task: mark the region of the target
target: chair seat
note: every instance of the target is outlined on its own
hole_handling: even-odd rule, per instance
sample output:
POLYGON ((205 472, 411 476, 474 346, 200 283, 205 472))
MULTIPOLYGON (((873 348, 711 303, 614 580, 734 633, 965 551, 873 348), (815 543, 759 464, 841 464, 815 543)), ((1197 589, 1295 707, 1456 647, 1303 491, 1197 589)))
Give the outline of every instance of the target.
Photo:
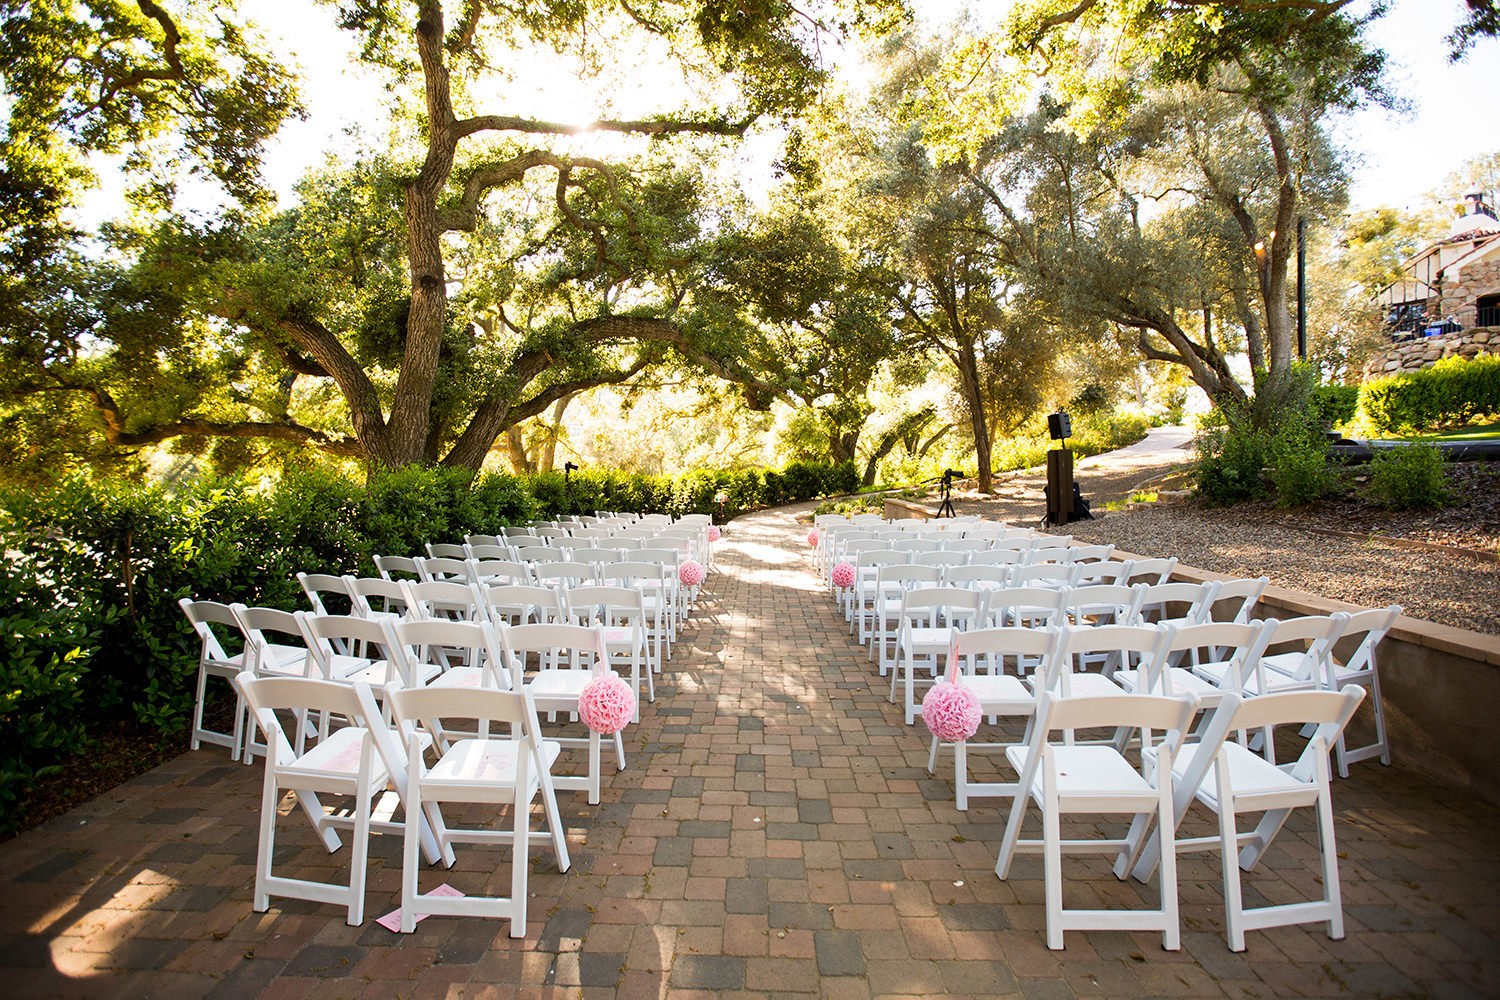
POLYGON ((557 669, 549 669, 539 670, 527 684, 535 699, 553 701, 570 698, 576 701, 583 689, 593 678, 592 672, 587 670, 557 669))
MULTIPOLYGON (((1165 672, 1170 675, 1167 681, 1172 695, 1194 694, 1198 696, 1201 708, 1211 708, 1217 705, 1225 692, 1222 688, 1203 678, 1194 674, 1189 668, 1169 667, 1165 672)), ((1145 679, 1139 667, 1126 670, 1116 670, 1111 679, 1128 693, 1145 693, 1145 679)))
POLYGON ((333 679, 351 682, 362 679, 373 687, 382 687, 394 677, 389 661, 383 659, 375 660, 341 654, 333 654, 328 662, 333 679))
MULTIPOLYGON (((1073 673, 1068 676, 1068 689, 1070 697, 1085 697, 1117 695, 1126 693, 1122 687, 1100 674, 1085 672, 1081 673, 1073 673)), ((1038 678, 1034 675, 1027 681, 1034 686, 1038 678)))
MULTIPOLYGON (((458 741, 428 771, 423 780, 427 784, 472 783, 514 785, 520 742, 508 739, 481 739, 475 738, 458 741)), ((560 754, 558 743, 548 740, 542 742, 541 754, 549 769, 560 754)))
MULTIPOLYGON (((1221 745, 1220 754, 1228 764, 1230 785, 1237 800, 1249 800, 1261 797, 1274 797, 1278 806, 1316 803, 1318 796, 1318 787, 1293 777, 1258 754, 1231 740, 1221 745)), ((1218 812, 1218 794, 1216 773, 1210 767, 1195 794, 1207 806, 1218 812)), ((1183 779, 1190 764, 1191 753, 1183 752, 1173 763, 1174 779, 1183 779)), ((1146 750, 1143 756, 1155 758, 1155 750, 1146 750)))
MULTIPOLYGON (((1149 807, 1155 800, 1158 792, 1117 750, 1107 746, 1056 746, 1051 748, 1056 767, 1056 784, 1060 800, 1138 799, 1149 807)), ((1013 767, 1020 773, 1025 765, 1028 749, 1023 744, 1006 747, 1006 755, 1013 767)), ((1031 793, 1039 802, 1043 794, 1044 778, 1042 769, 1038 768, 1033 778, 1031 793)))
MULTIPOLYGON (((1273 671, 1267 677, 1267 687, 1271 693, 1316 689, 1316 683, 1310 680, 1295 680, 1289 675, 1273 671)), ((1230 665, 1226 663, 1210 663, 1194 667, 1193 672, 1219 688, 1225 688, 1230 665)), ((1244 693, 1251 695, 1261 694, 1259 678, 1252 672, 1245 680, 1243 686, 1244 693)))
POLYGON ((268 643, 261 650, 265 654, 258 665, 258 673, 282 676, 300 676, 304 674, 308 652, 305 647, 268 643))
POLYGON ((902 643, 902 648, 914 652, 946 652, 951 642, 951 630, 947 627, 910 627, 902 643))
POLYGON ((1004 708, 1017 708, 1029 711, 1035 704, 1035 697, 1019 678, 1009 675, 974 675, 963 677, 959 682, 974 693, 986 713, 1004 708))
MULTIPOLYGON (((333 732, 295 760, 279 766, 283 778, 282 788, 314 787, 317 779, 333 779, 335 784, 353 781, 357 776, 367 731, 360 727, 346 727, 333 732)), ((372 749, 371 786, 383 786, 387 779, 387 770, 379 755, 372 749)))

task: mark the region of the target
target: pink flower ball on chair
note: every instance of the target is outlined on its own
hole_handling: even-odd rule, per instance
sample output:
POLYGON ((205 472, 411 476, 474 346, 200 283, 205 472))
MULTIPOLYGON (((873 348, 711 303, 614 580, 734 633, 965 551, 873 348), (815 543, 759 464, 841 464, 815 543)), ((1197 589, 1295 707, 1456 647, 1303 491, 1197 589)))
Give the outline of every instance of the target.
POLYGON ((852 587, 855 581, 855 567, 847 562, 841 562, 834 567, 831 578, 835 587, 842 588, 852 587))
POLYGON ((702 566, 694 560, 686 560, 679 569, 679 578, 682 584, 689 587, 696 587, 704 580, 704 571, 702 566))
POLYGON ((711 542, 715 542, 719 540, 721 536, 721 529, 715 525, 709 525, 707 529, 707 537, 711 542))
POLYGON ((578 714, 591 731, 610 736, 622 730, 634 716, 636 709, 636 697, 629 683, 613 673, 606 673, 590 681, 582 690, 579 697, 578 714))
POLYGON ((809 531, 807 538, 807 542, 809 546, 816 548, 819 543, 819 530, 815 527, 809 531))
POLYGON ((922 702, 922 718, 929 730, 942 742, 957 742, 969 740, 977 731, 982 715, 979 699, 967 687, 951 682, 943 681, 934 685, 927 693, 922 702))

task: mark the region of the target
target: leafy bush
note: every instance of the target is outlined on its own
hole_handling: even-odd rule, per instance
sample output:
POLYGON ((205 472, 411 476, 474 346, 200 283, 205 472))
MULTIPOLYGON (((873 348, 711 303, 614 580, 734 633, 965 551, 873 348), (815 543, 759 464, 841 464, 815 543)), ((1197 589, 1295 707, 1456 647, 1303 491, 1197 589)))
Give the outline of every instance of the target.
POLYGON ((1483 417, 1500 415, 1500 357, 1486 355, 1468 359, 1455 357, 1439 361, 1430 368, 1419 371, 1401 373, 1367 382, 1360 389, 1359 407, 1378 430, 1388 433, 1428 430, 1471 423, 1483 417))
POLYGON ((1222 406, 1205 418, 1197 444, 1194 478, 1197 491, 1212 504, 1225 505, 1265 495, 1268 479, 1276 488, 1278 505, 1286 506, 1305 503, 1326 494, 1335 482, 1335 474, 1329 466, 1327 442, 1323 430, 1315 367, 1301 362, 1277 373, 1255 372, 1256 392, 1246 406, 1222 406))
POLYGON ((1309 433, 1307 428, 1291 425, 1270 437, 1267 452, 1271 464, 1270 479, 1276 489, 1278 505, 1284 507, 1308 503, 1329 493, 1338 479, 1328 461, 1328 445, 1326 437, 1320 433, 1309 433))
POLYGON ((1314 401, 1320 419, 1326 423, 1341 425, 1353 420, 1358 407, 1360 387, 1355 385, 1345 385, 1331 384, 1317 387, 1314 392, 1314 401))
POLYGON ((1197 439, 1197 455, 1193 469, 1193 477, 1197 491, 1213 504, 1226 505, 1264 495, 1266 487, 1261 475, 1266 463, 1265 441, 1261 434, 1242 422, 1221 419, 1216 425, 1205 427, 1197 439))
POLYGON ((109 615, 95 612, 78 615, 75 609, 60 605, 50 591, 37 587, 25 571, 0 561, 0 833, 9 833, 16 827, 17 802, 38 780, 56 769, 55 759, 79 748, 85 738, 85 696, 95 682, 90 670, 99 636, 86 623, 108 623, 109 615))
POLYGON ((1396 509, 1413 509, 1440 505, 1449 498, 1445 482, 1442 450, 1436 445, 1431 443, 1418 443, 1382 450, 1375 455, 1371 467, 1370 494, 1381 503, 1396 509))

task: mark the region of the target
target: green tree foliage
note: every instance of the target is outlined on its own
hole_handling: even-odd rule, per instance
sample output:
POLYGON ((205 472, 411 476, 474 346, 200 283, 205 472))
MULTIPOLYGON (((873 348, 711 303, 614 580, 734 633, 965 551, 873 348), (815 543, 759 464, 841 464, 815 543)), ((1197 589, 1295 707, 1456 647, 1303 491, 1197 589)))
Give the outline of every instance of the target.
MULTIPOLYGON (((406 125, 412 151, 308 180, 302 206, 273 215, 242 212, 206 224, 171 218, 121 234, 113 245, 126 252, 115 276, 138 291, 132 322, 146 340, 218 341, 220 362, 239 365, 235 372, 177 372, 186 386, 229 373, 210 389, 172 399, 134 391, 122 373, 145 359, 118 315, 102 319, 98 302, 61 325, 56 347, 35 344, 36 323, 15 338, 28 393, 77 394, 117 450, 193 435, 310 444, 375 465, 441 462, 475 470, 502 431, 584 388, 628 379, 671 356, 709 374, 757 384, 710 320, 690 321, 703 211, 691 147, 668 151, 674 138, 732 139, 769 112, 787 114, 804 105, 824 76, 812 53, 840 9, 805 11, 774 4, 747 9, 715 3, 470 3, 448 12, 438 0, 338 4, 341 23, 360 38, 364 60, 393 72, 397 121, 406 125), (662 38, 698 84, 726 75, 732 84, 692 109, 573 125, 484 112, 473 100, 486 74, 520 46, 551 46, 598 68, 611 46, 662 38), (572 138, 600 131, 656 140, 655 149, 612 163, 576 152, 572 138), (148 297, 159 293, 181 300, 159 309, 148 297), (328 412, 331 392, 344 412, 328 412)), ((242 95, 176 108, 183 132, 238 144, 242 159, 211 161, 233 182, 257 162, 258 142, 218 129, 214 113, 233 113, 242 95)), ((844 8, 853 27, 878 28, 903 12, 896 2, 856 0, 844 8)), ((239 86, 275 69, 240 43, 238 33, 227 43, 230 60, 250 66, 239 86)), ((141 130, 81 135, 95 149, 142 148, 141 130)), ((56 274, 44 298, 75 296, 86 288, 78 273, 56 274)), ((167 65, 186 59, 183 35, 164 30, 158 46, 167 65)), ((280 106, 270 100, 256 127, 268 133, 280 106)), ((158 7, 142 2, 148 27, 158 7)))

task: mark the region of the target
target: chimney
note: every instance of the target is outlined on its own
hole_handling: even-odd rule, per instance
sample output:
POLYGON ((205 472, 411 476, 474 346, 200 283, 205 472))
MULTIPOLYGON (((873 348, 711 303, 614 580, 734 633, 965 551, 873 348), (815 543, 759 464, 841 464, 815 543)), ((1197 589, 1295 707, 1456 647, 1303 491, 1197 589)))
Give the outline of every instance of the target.
POLYGON ((1485 192, 1475 192, 1464 195, 1465 216, 1472 216, 1481 215, 1495 220, 1496 216, 1494 210, 1485 202, 1485 192))

